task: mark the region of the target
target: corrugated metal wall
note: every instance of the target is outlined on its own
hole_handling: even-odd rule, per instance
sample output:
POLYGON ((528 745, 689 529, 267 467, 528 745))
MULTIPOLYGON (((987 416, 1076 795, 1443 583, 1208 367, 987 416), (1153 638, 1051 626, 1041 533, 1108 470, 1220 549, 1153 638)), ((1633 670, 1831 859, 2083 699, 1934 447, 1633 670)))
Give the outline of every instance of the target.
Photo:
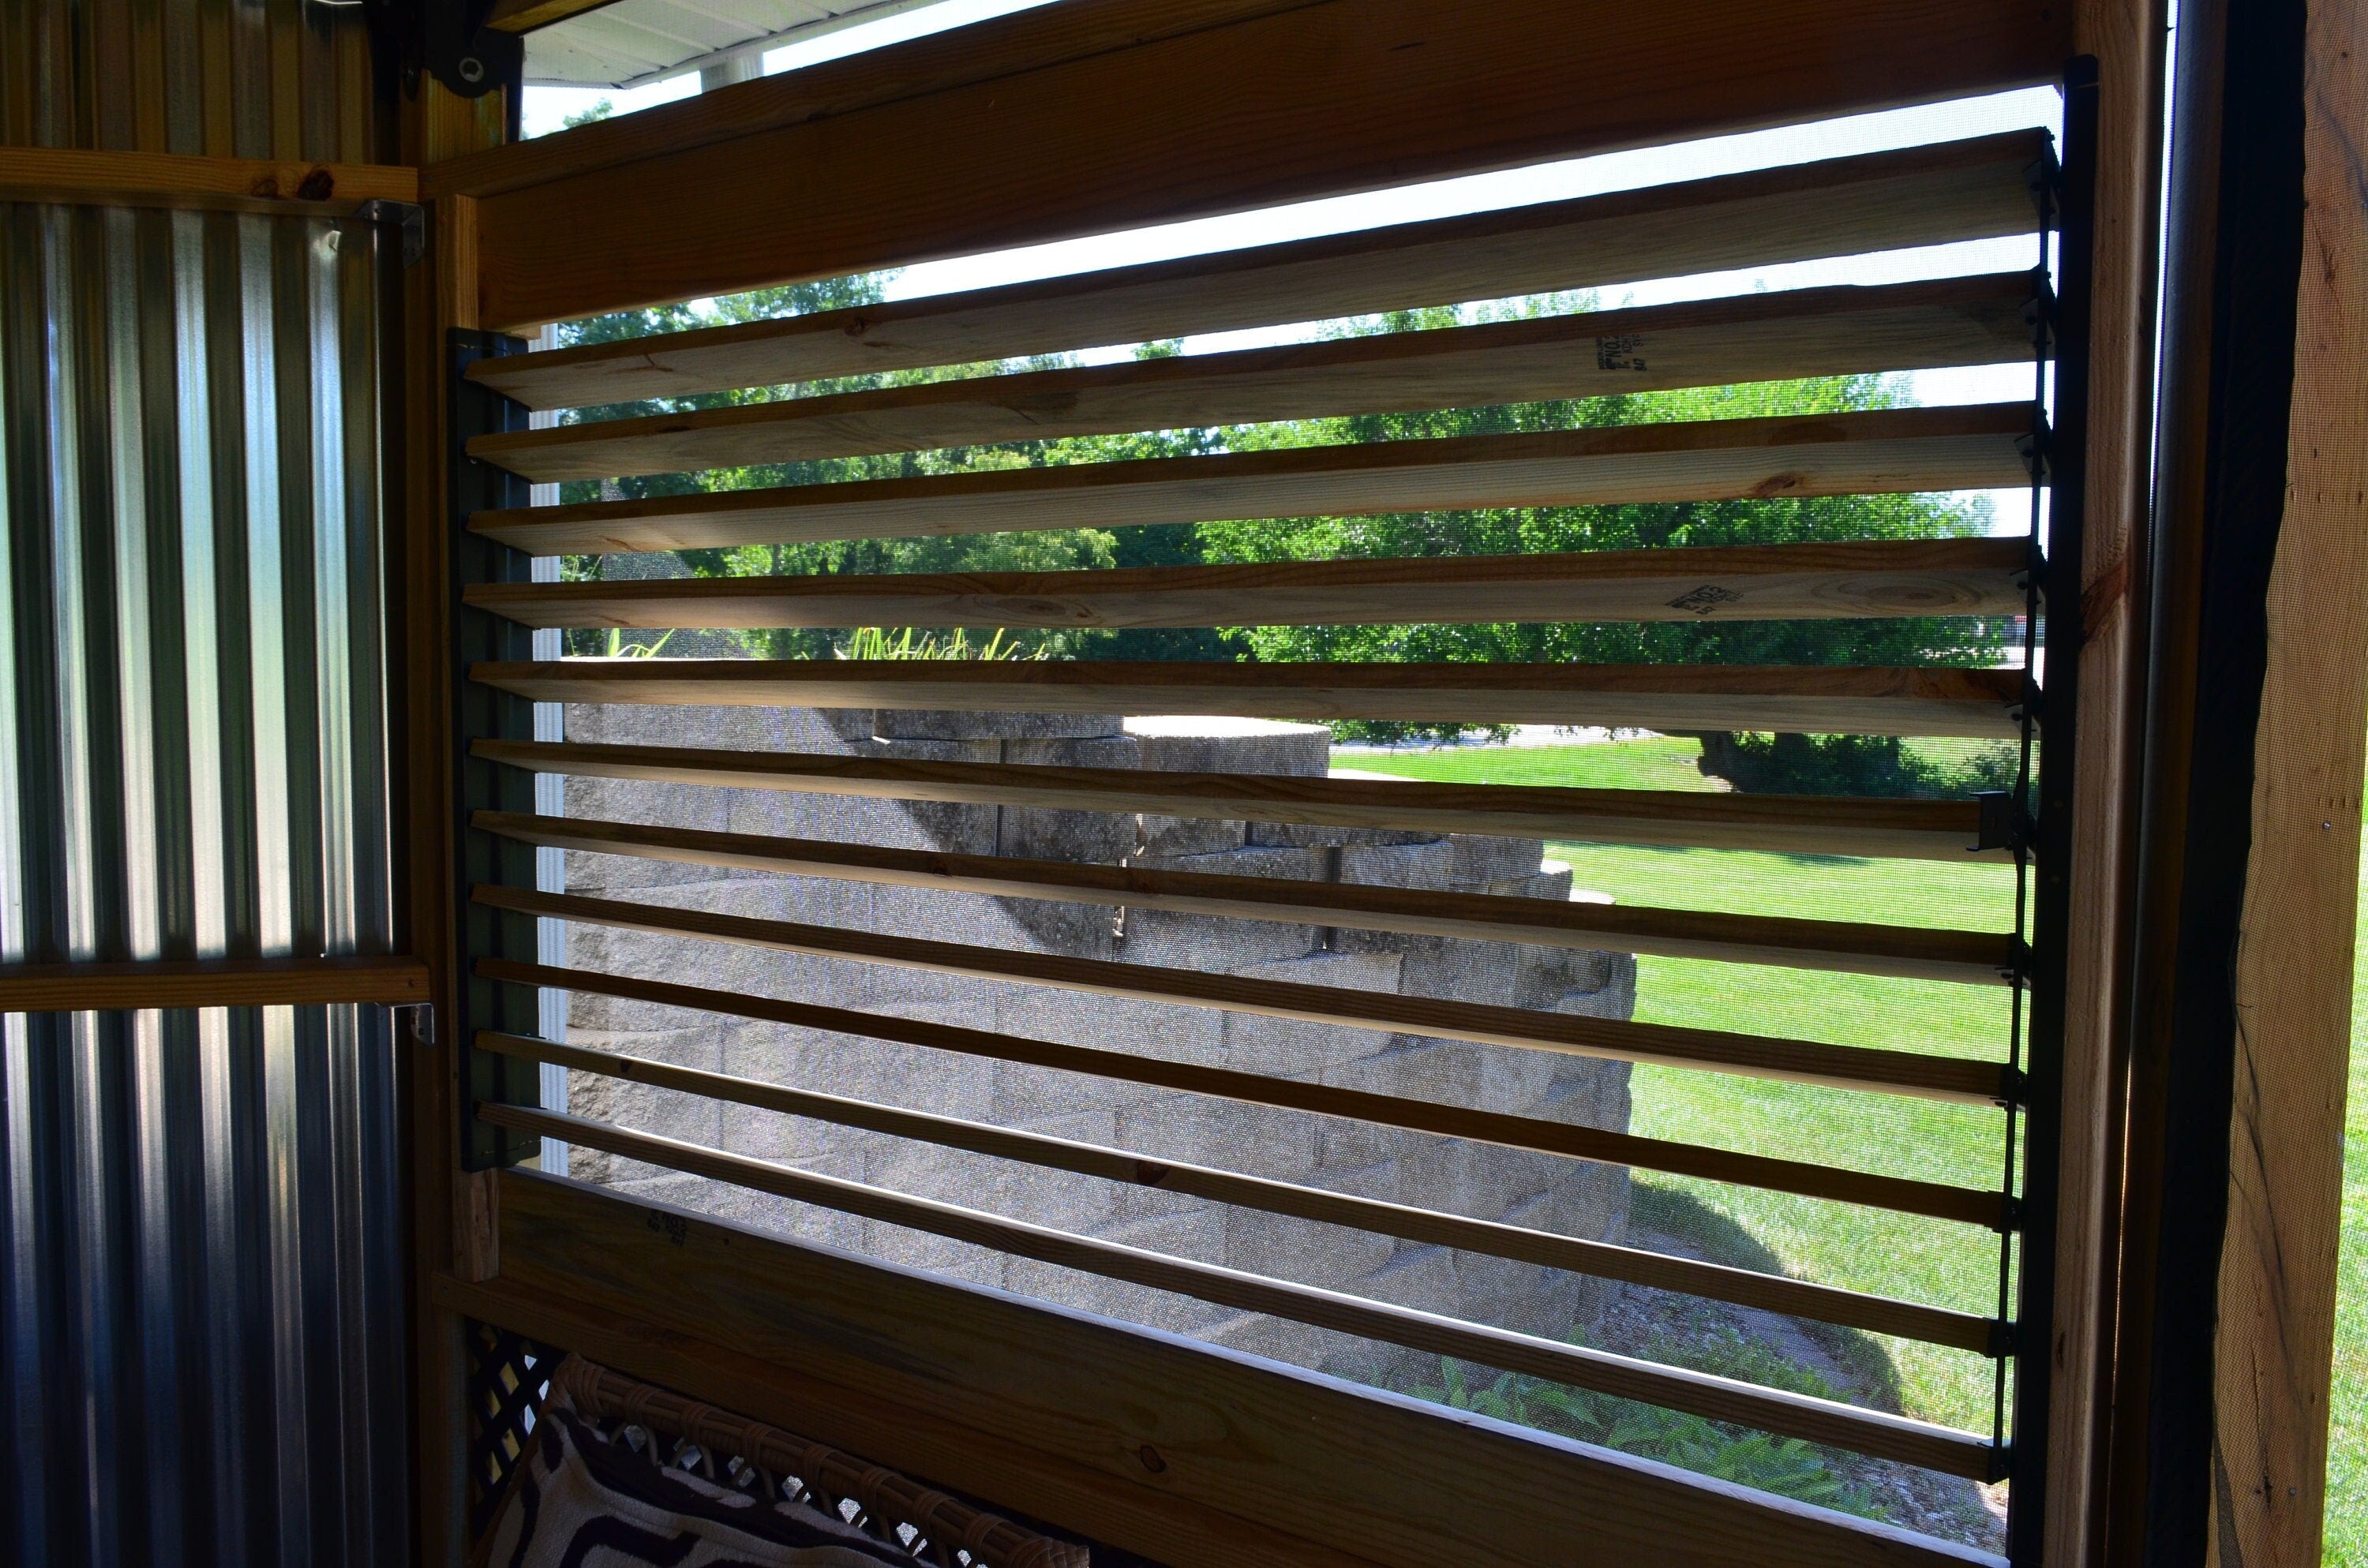
MULTIPOLYGON (((233 215, 0 205, 0 957, 40 961, 385 950, 389 926, 375 233, 366 226, 233 215)), ((392 1036, 382 1010, 351 1006, 40 1017, 0 1021, 0 1550, 29 1563, 372 1563, 405 1556, 407 1425, 392 1036)), ((305 0, 6 0, 0 4, 0 142, 50 146, 370 161, 368 55, 357 8, 305 0)))

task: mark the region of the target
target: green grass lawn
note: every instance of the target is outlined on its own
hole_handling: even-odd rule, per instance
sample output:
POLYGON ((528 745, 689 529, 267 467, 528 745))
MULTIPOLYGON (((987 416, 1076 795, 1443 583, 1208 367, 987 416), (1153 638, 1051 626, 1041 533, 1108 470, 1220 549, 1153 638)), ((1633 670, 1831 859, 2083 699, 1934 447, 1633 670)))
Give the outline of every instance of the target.
MULTIPOLYGON (((2008 868, 1559 844, 1549 852, 1573 864, 1577 883, 1636 904, 1996 929, 2011 924, 2012 877, 2008 868)), ((1643 1066, 1634 1074, 1635 1131, 1966 1183, 1995 1183, 2001 1158, 1996 1113, 1643 1066)), ((2007 1024, 2001 992, 1647 957, 1640 960, 1638 1019, 1993 1058, 2004 1051, 2007 1024)), ((1637 1214, 1664 1227, 1709 1211, 1702 1240, 1713 1241, 1724 1218, 1799 1277, 1984 1311, 1995 1302, 1996 1253, 1987 1238, 1964 1229, 1736 1188, 1640 1176, 1637 1214)), ((2325 1561, 2333 1568, 2368 1568, 2368 856, 2363 856, 2362 942, 2357 951, 2325 1561)), ((1682 789, 1712 787, 1692 768, 1696 742, 1657 738, 1598 745, 1465 748, 1338 756, 1338 766, 1445 781, 1682 789)), ((1956 1352, 1884 1341, 1909 1412, 1978 1429, 1988 1423, 1987 1364, 1956 1352)))
MULTIPOLYGON (((1640 1133, 1982 1187, 1995 1187, 2003 1165, 2003 1115, 1994 1110, 1765 1082, 1716 1074, 1642 1065, 1634 1072, 1633 1129, 1640 1133)), ((2010 867, 1558 843, 1548 853, 1573 865, 1577 884, 1634 904, 1996 930, 2012 926, 2010 867)), ((1645 956, 1639 960, 1638 1020, 1934 1052, 1996 1060, 2006 1054, 2009 1020, 2004 990, 1645 956)), ((1994 1237, 1969 1227, 1680 1178, 1640 1176, 1640 1213, 1658 1224, 1691 1214, 1709 1221, 1692 1239, 1714 1244, 1721 1219, 1740 1226, 1797 1277, 1983 1312, 1996 1307, 1998 1255, 1994 1237), (1654 1202, 1656 1192, 1696 1202, 1654 1202)), ((1693 767, 1698 742, 1656 738, 1602 744, 1338 755, 1337 766, 1455 782, 1548 783, 1601 787, 1711 788, 1693 767)), ((1990 1365, 1964 1352, 1884 1340, 1904 1408, 1929 1418, 1986 1430, 1990 1418, 1990 1365)))
POLYGON ((2363 856, 2362 902, 2363 915, 2355 952, 2351 1070, 2347 1105, 2342 1227, 2334 1375, 2330 1402, 2331 1423, 2326 1562, 2338 1568, 2368 1568, 2368 856, 2363 856))

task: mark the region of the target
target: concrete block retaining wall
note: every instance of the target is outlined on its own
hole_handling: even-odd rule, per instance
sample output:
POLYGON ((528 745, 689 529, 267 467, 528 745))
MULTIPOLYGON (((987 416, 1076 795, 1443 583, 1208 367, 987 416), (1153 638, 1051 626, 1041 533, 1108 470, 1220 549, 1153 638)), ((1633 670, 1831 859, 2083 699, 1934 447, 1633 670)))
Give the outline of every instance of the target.
MULTIPOLYGON (((1625 1233, 1625 1171, 818 1031, 730 1020, 579 994, 569 1004, 571 1039, 589 1046, 1569 1234, 1616 1241, 1625 1233)), ((1624 1131, 1629 1115, 1627 1064, 997 983, 580 926, 567 932, 571 963, 1624 1131)), ((1552 1336, 1569 1332, 1586 1307, 1579 1279, 1550 1270, 913 1143, 577 1074, 568 1088, 576 1112, 805 1169, 1172 1254, 1552 1336)), ((568 853, 568 891, 933 939, 1622 1018, 1634 1008, 1634 961, 1627 956, 1167 914, 848 883, 568 853)), ((1542 859, 1539 841, 896 801, 570 778, 567 815, 908 847, 1554 898, 1571 897, 1569 870, 1542 859)), ((1322 727, 1204 719, 569 706, 569 740, 941 759, 1322 776, 1329 763, 1322 727)), ((1423 1373, 1425 1360, 1339 1335, 1165 1295, 577 1150, 571 1174, 822 1242, 1353 1376, 1399 1379, 1423 1373)))

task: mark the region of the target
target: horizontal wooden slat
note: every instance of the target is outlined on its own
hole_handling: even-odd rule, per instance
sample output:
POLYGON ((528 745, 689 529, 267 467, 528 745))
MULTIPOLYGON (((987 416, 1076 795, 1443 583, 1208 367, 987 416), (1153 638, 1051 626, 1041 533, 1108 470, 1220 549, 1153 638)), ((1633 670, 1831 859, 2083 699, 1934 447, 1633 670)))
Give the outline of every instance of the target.
POLYGON ((1133 1153, 1126 1151, 671 1065, 618 1052, 587 1050, 529 1038, 485 1032, 475 1037, 478 1048, 564 1068, 1036 1165, 1520 1261, 1992 1355, 2003 1345, 2003 1324, 1978 1315, 1583 1238, 1577 1238, 1133 1153))
POLYGON ((404 957, 317 957, 0 965, 0 1014, 359 1004, 404 1005, 429 1001, 427 969, 418 960, 404 957))
POLYGON ((1672 665, 1643 665, 1150 662, 774 660, 622 658, 475 664, 471 678, 541 701, 1184 715, 1590 725, 1674 731, 1718 730, 2015 738, 2023 678, 2018 670, 1672 665))
POLYGON ((939 802, 1144 813, 1203 820, 1239 820, 1370 829, 1479 834, 1804 854, 1969 861, 2007 859, 2006 849, 1975 850, 1979 808, 1971 801, 1894 800, 1437 783, 1391 778, 1326 778, 962 762, 697 748, 481 740, 472 744, 472 756, 528 769, 573 776, 939 802))
POLYGON ((1246 1311, 1273 1315, 1793 1437, 1974 1479, 1990 1480, 1998 1456, 1987 1439, 1941 1426, 1622 1356, 1030 1224, 979 1210, 728 1153, 575 1116, 481 1102, 477 1115, 488 1122, 891 1224, 1246 1311))
POLYGON ((504 983, 563 989, 939 1050, 988 1060, 1007 1062, 1616 1165, 1624 1165, 2004 1230, 2013 1219, 1998 1193, 1602 1131, 1596 1128, 1138 1055, 1123 1051, 1084 1048, 916 1019, 689 986, 653 979, 501 960, 479 960, 474 973, 504 983))
POLYGON ((1600 395, 1800 377, 2029 360, 2032 355, 2033 275, 2008 273, 1870 287, 1835 286, 1273 347, 963 379, 472 437, 467 452, 539 483, 1107 433, 1600 395))
POLYGON ((2000 403, 1719 421, 1686 421, 1497 436, 1396 441, 985 471, 484 511, 472 517, 470 528, 534 555, 652 551, 756 544, 1150 525, 1230 518, 1924 492, 2008 487, 2029 483, 2022 449, 2036 426, 2032 404, 2000 403))
POLYGON ((483 831, 541 846, 692 864, 970 892, 1478 940, 1518 942, 1975 983, 2002 983, 2014 964, 2015 938, 2003 934, 1757 916, 1272 877, 1238 876, 907 849, 551 816, 479 811, 471 821, 483 831))
POLYGON ((2010 1074, 1999 1064, 1933 1055, 1574 1016, 1537 1010, 993 948, 484 884, 472 889, 472 901, 488 907, 666 936, 683 936, 924 971, 1446 1040, 1471 1040, 1514 1049, 1675 1065, 1784 1082, 1805 1083, 1978 1105, 2011 1098, 2010 1074))
POLYGON ((465 602, 532 627, 814 628, 894 625, 1063 629, 1280 625, 1467 624, 1864 619, 1907 616, 2012 616, 2024 608, 2029 544, 2013 537, 1653 549, 1530 554, 1339 560, 1060 572, 796 575, 472 585, 465 602))
POLYGON ((1188 257, 1030 282, 479 361, 467 374, 533 409, 602 404, 900 369, 1007 359, 1057 351, 1591 287, 1622 282, 2036 232, 2031 176, 2048 153, 2045 133, 2032 130, 1188 257))
POLYGON ((418 171, 408 166, 324 164, 300 161, 227 158, 159 153, 0 147, 0 200, 342 217, 370 200, 418 202, 418 171))
MULTIPOLYGON (((2053 80, 2073 50, 2067 11, 2048 0, 1687 0, 1573 18, 1565 0, 1510 0, 1479 8, 1425 0, 1335 0, 1177 35, 1209 12, 1143 0, 1123 6, 1063 6, 1038 18, 821 67, 819 80, 673 117, 638 138, 621 125, 531 159, 541 183, 485 197, 481 206, 481 317, 489 326, 523 326, 665 300, 688 299, 1563 157, 1973 95, 2053 80), (579 155, 599 170, 562 176, 579 155)), ((503 178, 498 160, 452 187, 482 191, 503 178)))
POLYGON ((1855 1517, 1749 1492, 1655 1463, 1134 1325, 884 1264, 675 1207, 647 1204, 528 1170, 494 1174, 504 1272, 480 1286, 438 1275, 431 1285, 439 1308, 505 1326, 679 1391, 1182 1568, 1564 1568, 1576 1533, 1602 1562, 1664 1560, 1702 1568, 2002 1568, 2002 1559, 1855 1517), (1417 1478, 1425 1506, 1408 1507, 1409 1478, 1417 1478))

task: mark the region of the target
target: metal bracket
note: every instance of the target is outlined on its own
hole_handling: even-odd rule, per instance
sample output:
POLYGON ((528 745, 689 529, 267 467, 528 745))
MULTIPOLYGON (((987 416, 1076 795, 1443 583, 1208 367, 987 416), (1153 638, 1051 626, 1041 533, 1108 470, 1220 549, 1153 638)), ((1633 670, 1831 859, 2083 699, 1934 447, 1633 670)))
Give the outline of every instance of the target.
POLYGON ((492 0, 422 0, 411 6, 393 0, 365 0, 375 44, 397 62, 406 92, 415 94, 423 70, 457 97, 474 99, 500 88, 518 86, 523 74, 523 40, 520 35, 485 26, 492 0))
POLYGON ((2042 358, 2053 356, 2057 350, 2058 322, 2059 314, 2058 302, 2044 268, 2033 267, 2031 272, 2032 294, 2021 309, 2022 321, 2032 330, 2035 354, 2042 358))
POLYGON ((437 1040, 436 1008, 432 1003, 401 1004, 389 1009, 398 1035, 407 1034, 414 1041, 424 1046, 433 1046, 437 1040))
POLYGON ((383 199, 375 199, 359 204, 354 214, 355 221, 399 230, 401 263, 406 268, 416 266, 424 256, 426 246, 426 212, 423 205, 383 199))
POLYGON ((2017 806, 2010 790, 1977 791, 1974 797, 1978 808, 1976 842, 1969 847, 1976 851, 2004 849, 2019 852, 2027 847, 2032 840, 2031 821, 2017 806))
POLYGON ((466 453, 471 437, 527 427, 526 408, 466 377, 466 369, 479 359, 525 352, 525 341, 503 335, 454 328, 449 335, 447 359, 449 551, 452 792, 450 801, 456 849, 452 875, 458 1014, 450 1031, 461 1074, 460 1136, 463 1168, 473 1170, 519 1164, 540 1151, 540 1136, 494 1126, 475 1115, 479 1104, 540 1105, 540 1064, 473 1048, 481 1030, 532 1035, 538 1028, 536 993, 483 978, 474 971, 479 959, 536 960, 537 919, 478 904, 471 895, 476 886, 534 886, 535 850, 472 827, 473 813, 484 810, 531 812, 534 809, 532 775, 473 757, 470 744, 482 738, 532 739, 532 702, 469 679, 469 667, 479 661, 524 661, 533 657, 530 630, 467 603, 463 590, 472 584, 526 582, 532 573, 528 555, 467 528, 474 512, 526 505, 525 482, 466 453))

